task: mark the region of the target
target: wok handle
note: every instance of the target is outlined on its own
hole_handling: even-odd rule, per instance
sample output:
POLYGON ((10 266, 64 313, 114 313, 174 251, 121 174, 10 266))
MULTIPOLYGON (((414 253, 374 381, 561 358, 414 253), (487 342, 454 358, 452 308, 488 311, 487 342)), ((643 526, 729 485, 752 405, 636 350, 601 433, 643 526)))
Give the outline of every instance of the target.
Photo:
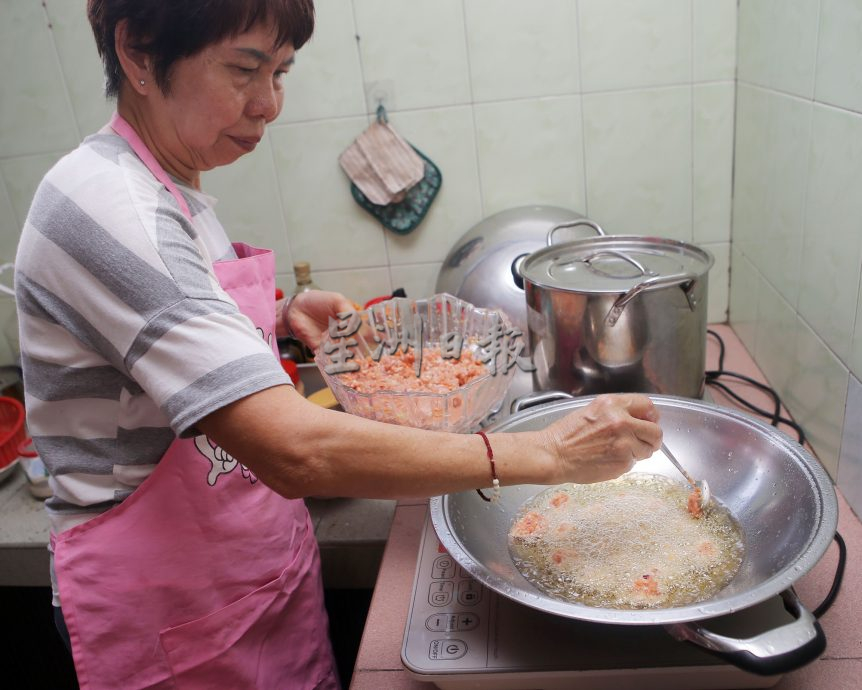
POLYGON ((781 674, 801 667, 818 658, 825 650, 826 640, 822 629, 816 618, 802 605, 792 587, 781 593, 785 609, 797 619, 788 624, 747 639, 738 639, 712 633, 695 623, 680 623, 666 626, 667 631, 676 639, 689 642, 742 669, 763 676, 781 674))
POLYGON ((514 414, 528 408, 555 401, 573 399, 571 394, 560 391, 545 391, 541 392, 533 392, 517 398, 511 402, 510 413, 514 414))

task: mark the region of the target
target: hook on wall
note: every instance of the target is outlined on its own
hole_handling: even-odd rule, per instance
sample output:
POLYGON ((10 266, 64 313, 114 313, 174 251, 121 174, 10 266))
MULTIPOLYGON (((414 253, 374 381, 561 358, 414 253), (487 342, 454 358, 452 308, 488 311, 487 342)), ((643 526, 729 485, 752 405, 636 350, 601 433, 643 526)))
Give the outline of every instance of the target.
POLYGON ((378 99, 378 103, 376 113, 377 123, 384 124, 388 123, 388 117, 383 103, 383 99, 378 99))

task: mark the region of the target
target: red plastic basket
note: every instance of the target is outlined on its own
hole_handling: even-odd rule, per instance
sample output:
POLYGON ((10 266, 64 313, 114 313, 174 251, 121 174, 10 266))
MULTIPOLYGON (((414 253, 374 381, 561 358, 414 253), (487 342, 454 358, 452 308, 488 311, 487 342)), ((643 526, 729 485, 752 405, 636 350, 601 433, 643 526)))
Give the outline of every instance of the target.
POLYGON ((13 462, 19 456, 18 447, 26 437, 25 424, 25 413, 24 406, 15 398, 0 396, 0 469, 13 462))

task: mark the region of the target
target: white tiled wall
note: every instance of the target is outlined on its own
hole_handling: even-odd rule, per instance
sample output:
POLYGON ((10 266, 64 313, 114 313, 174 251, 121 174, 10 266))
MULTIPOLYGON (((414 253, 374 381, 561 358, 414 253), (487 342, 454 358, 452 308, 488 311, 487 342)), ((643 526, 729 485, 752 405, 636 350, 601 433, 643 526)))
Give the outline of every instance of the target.
POLYGON ((862 286, 862 26, 862 5, 856 0, 741 0, 738 15, 738 76, 736 119, 730 321, 798 422, 802 424, 817 454, 858 513, 862 513, 862 452, 859 431, 862 413, 862 286))
MULTIPOLYGON (((703 243, 718 259, 710 277, 709 320, 727 319, 736 20, 736 0, 447 0, 317 0, 317 30, 287 78, 284 110, 257 151, 232 166, 204 174, 204 187, 219 199, 219 214, 234 238, 275 247, 280 286, 292 288, 292 262, 310 260, 316 283, 363 301, 401 286, 414 296, 432 293, 441 262, 456 240, 483 217, 507 208, 534 203, 561 205, 592 217, 610 232, 650 234, 703 243), (407 237, 388 232, 354 203, 336 157, 368 124, 380 101, 386 106, 393 126, 441 167, 444 185, 424 222, 407 237)), ((3 0, 0 4, 0 60, 16 68, 0 71, 0 262, 10 260, 35 186, 52 163, 107 120, 112 107, 101 95, 103 77, 84 12, 85 0, 3 0)), ((12 315, 10 300, 0 298, 0 322, 12 315)), ((0 359, 7 346, 0 336, 0 359)))

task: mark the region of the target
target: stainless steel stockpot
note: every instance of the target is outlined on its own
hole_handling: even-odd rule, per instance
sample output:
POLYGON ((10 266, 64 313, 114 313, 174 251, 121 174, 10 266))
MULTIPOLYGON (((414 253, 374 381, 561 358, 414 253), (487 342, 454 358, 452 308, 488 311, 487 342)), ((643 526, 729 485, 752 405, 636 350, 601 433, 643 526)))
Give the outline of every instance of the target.
POLYGON ((702 397, 705 375, 708 272, 715 260, 707 250, 680 241, 654 237, 607 235, 554 244, 554 230, 548 233, 547 246, 525 257, 516 268, 524 281, 530 349, 536 369, 533 374, 534 390, 558 390, 578 395, 625 391, 702 397))
MULTIPOLYGON (((514 564, 508 550, 508 532, 523 503, 548 487, 534 485, 504 486, 498 503, 486 503, 473 490, 430 499, 431 520, 442 545, 471 576, 500 594, 532 608, 565 617, 606 624, 663 625, 675 638, 687 640, 725 658, 730 663, 760 673, 781 673, 816 659, 826 642, 818 623, 796 598, 791 586, 820 560, 836 533, 838 513, 837 496, 827 473, 813 456, 782 432, 746 414, 725 407, 673 396, 651 396, 661 415, 666 443, 693 476, 707 480, 714 496, 734 514, 744 533, 745 553, 739 572, 722 592, 701 603, 665 609, 623 610, 594 607, 551 598, 523 577, 514 564), (697 623, 752 607, 780 593, 794 621, 744 640, 716 634, 697 623)), ((488 431, 515 432, 540 430, 595 398, 584 397, 543 405, 522 411, 491 427, 488 431)), ((677 470, 659 453, 637 464, 633 471, 659 473, 679 481, 677 470)))
MULTIPOLYGON (((570 239, 604 233, 598 225, 574 211, 559 207, 543 205, 527 205, 498 212, 480 221, 459 238, 446 257, 437 278, 436 292, 452 294, 476 306, 503 311, 509 318, 513 326, 522 331, 526 348, 524 354, 529 354, 527 313, 523 281, 514 268, 523 258, 545 246, 549 232, 556 232, 556 237, 570 239)), ((530 372, 517 369, 510 390, 512 400, 533 391, 533 378, 530 372)))

